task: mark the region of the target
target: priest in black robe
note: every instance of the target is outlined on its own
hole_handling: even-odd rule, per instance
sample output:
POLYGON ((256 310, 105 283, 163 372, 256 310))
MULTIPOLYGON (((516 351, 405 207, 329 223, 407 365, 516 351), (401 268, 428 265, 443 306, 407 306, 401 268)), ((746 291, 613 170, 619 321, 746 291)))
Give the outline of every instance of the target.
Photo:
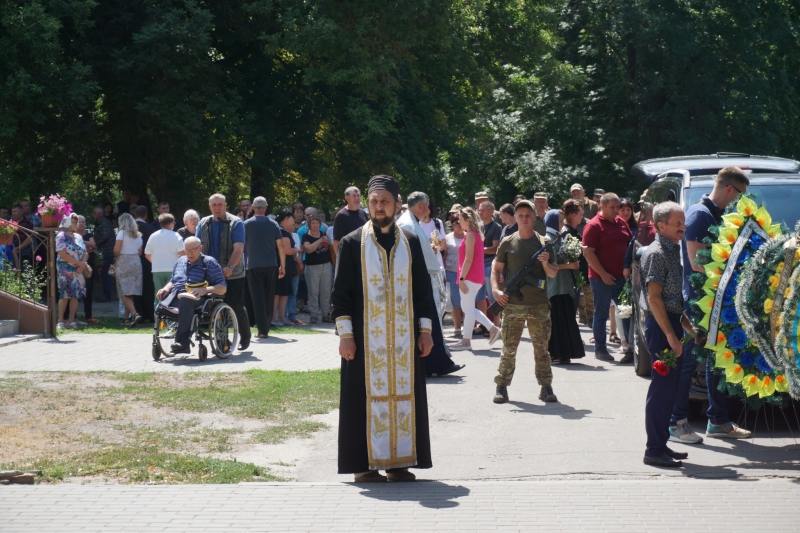
POLYGON ((400 185, 390 176, 374 176, 370 181, 368 199, 370 222, 343 238, 340 243, 332 298, 333 312, 340 338, 341 372, 338 466, 339 474, 355 474, 356 482, 387 481, 411 481, 416 478, 407 468, 432 468, 424 361, 433 346, 431 333, 432 321, 436 319, 436 308, 421 245, 417 236, 396 226, 393 217, 400 185), (379 470, 386 470, 387 476, 380 475, 379 470))

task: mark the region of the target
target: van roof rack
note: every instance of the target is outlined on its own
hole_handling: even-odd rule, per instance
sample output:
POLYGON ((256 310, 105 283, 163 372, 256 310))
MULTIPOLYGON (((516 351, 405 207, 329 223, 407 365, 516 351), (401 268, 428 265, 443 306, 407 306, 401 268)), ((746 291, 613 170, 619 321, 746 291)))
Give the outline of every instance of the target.
POLYGON ((750 154, 731 152, 717 152, 716 155, 718 157, 747 157, 747 158, 751 157, 750 154))

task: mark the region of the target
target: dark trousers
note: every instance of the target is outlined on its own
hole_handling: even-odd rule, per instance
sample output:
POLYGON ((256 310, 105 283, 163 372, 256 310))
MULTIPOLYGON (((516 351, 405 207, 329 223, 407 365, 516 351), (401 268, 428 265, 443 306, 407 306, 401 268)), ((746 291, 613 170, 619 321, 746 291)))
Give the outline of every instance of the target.
MULTIPOLYGON (((689 407, 689 396, 693 377, 697 367, 697 353, 704 349, 691 341, 685 346, 682 359, 684 360, 677 395, 670 422, 674 426, 680 420, 687 418, 689 407)), ((718 389, 722 376, 714 369, 715 357, 708 357, 706 361, 705 376, 707 387, 708 405, 707 417, 712 424, 719 425, 729 422, 727 410, 727 395, 718 389)), ((685 303, 685 312, 690 315, 690 303, 685 303)))
POLYGON ((224 298, 224 302, 231 306, 236 316, 239 327, 240 338, 244 342, 249 342, 251 337, 251 333, 249 325, 249 319, 246 311, 244 307, 244 292, 245 278, 233 279, 227 279, 227 290, 224 298))
POLYGON ((103 253, 104 264, 101 270, 100 274, 103 287, 103 299, 107 301, 112 299, 112 288, 114 284, 114 279, 109 274, 109 270, 114 261, 113 253, 107 254, 103 253))
POLYGON ((278 266, 273 267, 265 267, 249 269, 246 273, 251 302, 252 302, 258 333, 262 335, 267 335, 269 331, 274 309, 274 297, 278 271, 278 266))
POLYGON ((144 320, 154 322, 154 307, 153 303, 155 299, 155 289, 152 274, 152 264, 143 256, 141 257, 142 271, 142 295, 134 297, 134 304, 137 313, 141 315, 144 320))
MULTIPOLYGON (((92 278, 85 280, 86 284, 86 295, 84 299, 84 311, 85 319, 89 319, 92 318, 92 306, 93 296, 94 276, 93 274, 92 278)), ((94 272, 95 268, 95 256, 92 254, 90 254, 87 262, 94 272)))
POLYGON ((206 299, 194 300, 187 298, 180 299, 176 297, 170 305, 178 308, 179 312, 178 326, 176 331, 175 342, 188 345, 190 338, 190 332, 192 320, 196 309, 204 304, 206 299))
MULTIPOLYGON (((662 376, 651 369, 651 382, 647 394, 645 420, 647 439, 645 455, 651 457, 657 457, 665 452, 669 436, 669 422, 675 400, 683 362, 683 357, 677 357, 677 368, 672 368, 666 376, 662 376)), ((651 357, 651 364, 655 362, 664 349, 671 349, 665 335, 653 316, 647 316, 644 327, 645 337, 651 357)), ((683 330, 678 316, 670 316, 670 322, 675 334, 680 340, 683 336, 683 330)))

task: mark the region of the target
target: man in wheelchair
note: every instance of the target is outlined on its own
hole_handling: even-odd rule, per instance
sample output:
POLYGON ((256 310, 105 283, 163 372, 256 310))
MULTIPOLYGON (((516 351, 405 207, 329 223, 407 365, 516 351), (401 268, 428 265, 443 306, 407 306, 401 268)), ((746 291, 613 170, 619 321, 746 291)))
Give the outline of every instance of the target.
POLYGON ((203 255, 201 241, 196 237, 188 237, 184 242, 185 256, 179 258, 173 269, 171 280, 157 292, 157 297, 160 302, 159 306, 170 308, 174 313, 177 308, 178 318, 178 325, 175 337, 175 341, 171 346, 171 351, 176 354, 183 353, 190 353, 190 342, 191 326, 195 310, 203 305, 210 294, 222 296, 226 293, 227 288, 226 281, 219 263, 212 257, 203 255))

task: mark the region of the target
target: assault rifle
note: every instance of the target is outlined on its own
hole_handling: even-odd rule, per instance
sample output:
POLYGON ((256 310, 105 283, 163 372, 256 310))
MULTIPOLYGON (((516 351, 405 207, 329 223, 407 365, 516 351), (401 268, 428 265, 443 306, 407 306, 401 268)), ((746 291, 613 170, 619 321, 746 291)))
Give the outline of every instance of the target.
MULTIPOLYGON (((546 251, 553 256, 553 246, 557 244, 568 235, 568 231, 563 231, 552 241, 545 244, 530 257, 524 264, 511 278, 506 281, 506 287, 503 292, 507 297, 513 294, 519 298, 523 298, 520 289, 527 284, 531 284, 539 287, 543 281, 533 277, 530 273, 532 269, 538 261, 538 258, 542 252, 546 251)), ((495 301, 488 310, 493 316, 497 316, 503 307, 495 301)))

